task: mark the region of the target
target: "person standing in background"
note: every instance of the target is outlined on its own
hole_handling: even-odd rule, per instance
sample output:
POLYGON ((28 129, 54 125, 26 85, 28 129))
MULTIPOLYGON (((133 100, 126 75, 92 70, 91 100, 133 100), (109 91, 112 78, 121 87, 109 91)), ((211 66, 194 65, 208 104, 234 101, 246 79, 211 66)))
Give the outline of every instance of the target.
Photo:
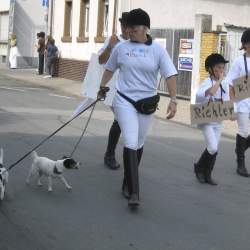
POLYGON ((17 58, 18 54, 17 43, 17 38, 15 33, 12 33, 10 40, 10 51, 9 60, 10 68, 12 69, 16 69, 17 67, 17 58))
POLYGON ((37 50, 39 57, 39 63, 38 70, 38 74, 41 75, 44 73, 44 60, 45 44, 45 33, 43 32, 41 32, 37 34, 38 36, 38 45, 37 50))
POLYGON ((50 78, 55 76, 55 67, 56 61, 58 57, 58 49, 55 45, 55 41, 52 36, 49 35, 47 38, 46 49, 45 48, 46 66, 46 73, 49 74, 43 77, 46 78, 50 78))

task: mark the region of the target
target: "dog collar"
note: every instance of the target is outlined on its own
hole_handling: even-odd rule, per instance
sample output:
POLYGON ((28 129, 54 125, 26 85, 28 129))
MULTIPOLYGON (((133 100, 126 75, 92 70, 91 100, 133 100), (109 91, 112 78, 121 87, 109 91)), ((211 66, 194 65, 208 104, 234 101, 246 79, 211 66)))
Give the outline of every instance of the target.
POLYGON ((58 174, 59 175, 63 173, 59 171, 58 170, 56 166, 56 163, 53 170, 54 175, 55 174, 58 174))
MULTIPOLYGON (((153 41, 151 36, 147 34, 147 39, 145 43, 144 41, 144 44, 149 46, 153 44, 152 43, 153 41)), ((133 43, 140 43, 136 41, 133 41, 129 40, 133 43)))

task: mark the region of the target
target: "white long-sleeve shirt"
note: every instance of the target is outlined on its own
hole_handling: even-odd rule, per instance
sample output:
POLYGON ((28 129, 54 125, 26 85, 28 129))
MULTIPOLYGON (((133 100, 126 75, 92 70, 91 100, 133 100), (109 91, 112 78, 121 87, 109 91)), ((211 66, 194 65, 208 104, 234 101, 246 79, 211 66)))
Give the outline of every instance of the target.
MULTIPOLYGON (((246 75, 245 68, 244 57, 245 56, 241 55, 234 61, 225 79, 225 80, 229 85, 233 86, 233 80, 246 75)), ((246 99, 236 102, 236 108, 235 112, 249 113, 250 111, 250 98, 246 98, 246 99)), ((249 75, 250 73, 250 57, 247 57, 248 73, 249 75)))
POLYGON ((213 101, 217 99, 221 99, 222 96, 223 101, 227 101, 230 100, 229 93, 229 86, 224 79, 221 83, 221 85, 225 92, 221 92, 221 88, 219 87, 216 93, 212 96, 205 96, 205 92, 210 88, 216 83, 216 81, 211 79, 210 76, 203 81, 196 94, 196 102, 194 103, 204 103, 209 101, 210 97, 211 97, 213 101))
POLYGON ((129 41, 126 41, 117 45, 104 67, 109 71, 114 72, 119 68, 118 80, 116 86, 117 90, 126 95, 135 101, 154 95, 157 91, 158 85, 159 83, 157 79, 158 74, 159 70, 162 77, 166 78, 178 74, 173 63, 166 50, 157 42, 153 41, 151 45, 147 45, 142 43, 137 43, 129 41))

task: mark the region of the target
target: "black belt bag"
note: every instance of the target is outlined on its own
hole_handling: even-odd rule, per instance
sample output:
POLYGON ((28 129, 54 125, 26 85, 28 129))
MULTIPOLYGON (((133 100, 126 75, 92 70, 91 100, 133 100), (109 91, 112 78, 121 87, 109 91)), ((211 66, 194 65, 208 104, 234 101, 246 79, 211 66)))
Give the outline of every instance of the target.
POLYGON ((155 95, 151 97, 149 97, 135 101, 118 91, 117 92, 118 94, 126 100, 132 104, 139 113, 149 115, 155 112, 158 106, 158 105, 160 98, 159 94, 155 95))

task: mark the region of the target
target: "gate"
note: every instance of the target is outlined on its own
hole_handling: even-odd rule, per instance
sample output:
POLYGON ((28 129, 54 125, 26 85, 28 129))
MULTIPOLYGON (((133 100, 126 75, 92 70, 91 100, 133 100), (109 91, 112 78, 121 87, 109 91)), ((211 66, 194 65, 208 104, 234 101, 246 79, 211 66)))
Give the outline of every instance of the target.
POLYGON ((218 46, 218 53, 221 53, 229 62, 230 63, 226 65, 226 71, 227 73, 234 60, 238 57, 244 53, 242 52, 244 51, 240 50, 241 46, 241 38, 243 31, 244 33, 245 28, 239 28, 241 27, 237 28, 228 28, 228 32, 223 34, 221 34, 219 35, 218 46))
MULTIPOLYGON (((153 38, 161 38, 166 39, 166 46, 165 46, 169 54, 172 59, 177 70, 178 68, 178 61, 179 51, 180 39, 193 39, 194 37, 194 30, 192 29, 151 29, 151 34, 153 38)), ((178 71, 177 84, 177 95, 186 99, 189 99, 191 95, 191 90, 192 72, 186 71, 178 71)), ((163 94, 168 94, 168 92, 163 80, 160 83, 159 88, 159 92, 163 94)))

